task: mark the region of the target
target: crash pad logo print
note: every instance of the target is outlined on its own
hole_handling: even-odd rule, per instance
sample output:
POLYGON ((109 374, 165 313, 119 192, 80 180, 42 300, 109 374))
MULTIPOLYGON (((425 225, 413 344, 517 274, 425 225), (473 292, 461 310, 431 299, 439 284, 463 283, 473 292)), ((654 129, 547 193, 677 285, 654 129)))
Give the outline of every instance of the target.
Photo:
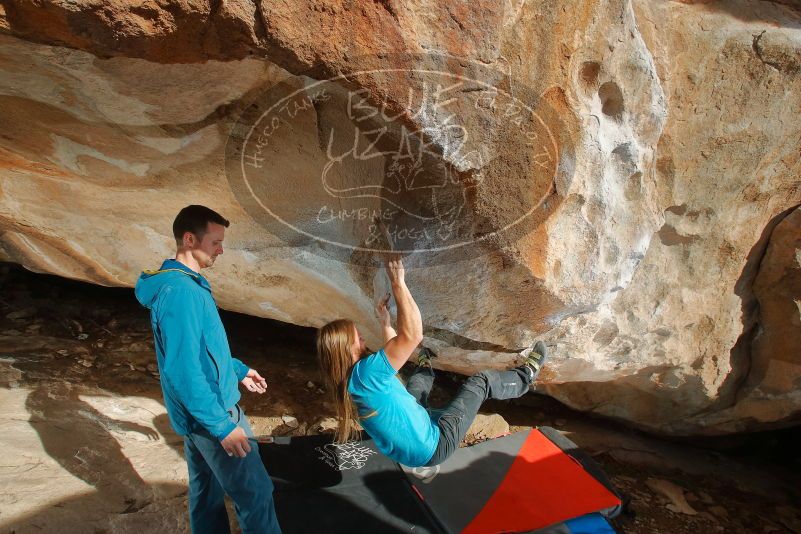
POLYGON ((546 207, 545 199, 554 193, 553 184, 561 152, 552 131, 554 116, 529 91, 517 90, 507 75, 482 66, 448 65, 441 58, 421 57, 412 59, 387 57, 363 63, 387 68, 360 70, 318 80, 311 75, 290 77, 261 94, 233 126, 226 148, 226 176, 239 202, 257 222, 292 246, 299 246, 351 263, 391 250, 421 257, 420 264, 462 259, 503 245, 501 235, 511 234, 506 241, 519 237, 546 207))
POLYGON ((347 470, 358 470, 363 468, 366 464, 369 457, 377 453, 373 450, 356 442, 350 442, 342 444, 327 444, 321 447, 314 448, 320 455, 318 458, 336 470, 340 471, 347 470))

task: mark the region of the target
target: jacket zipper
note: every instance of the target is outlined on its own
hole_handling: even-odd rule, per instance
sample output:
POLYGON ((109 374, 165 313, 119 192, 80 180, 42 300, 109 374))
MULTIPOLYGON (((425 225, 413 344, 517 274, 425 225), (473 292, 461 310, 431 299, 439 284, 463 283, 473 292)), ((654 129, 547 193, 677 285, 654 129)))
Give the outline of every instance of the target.
POLYGON ((217 381, 219 385, 220 377, 220 372, 219 368, 215 359, 207 347, 207 353, 209 356, 214 366, 217 373, 217 381))

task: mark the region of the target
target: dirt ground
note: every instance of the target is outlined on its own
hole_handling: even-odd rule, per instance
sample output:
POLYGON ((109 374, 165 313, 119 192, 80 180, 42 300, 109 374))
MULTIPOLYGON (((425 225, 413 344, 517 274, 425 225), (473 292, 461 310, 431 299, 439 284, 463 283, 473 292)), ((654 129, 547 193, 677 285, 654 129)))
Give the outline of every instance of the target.
MULTIPOLYGON (((186 477, 181 438, 172 432, 164 411, 147 312, 138 305, 131 289, 103 288, 29 272, 10 264, 0 264, 0 429, 6 453, 0 463, 0 532, 186 532, 186 477)), ((646 435, 620 424, 574 412, 550 398, 532 393, 517 401, 486 403, 482 413, 502 415, 512 432, 540 424, 557 428, 591 454, 604 468, 628 502, 625 512, 612 521, 621 533, 801 532, 801 432, 799 428, 731 438, 677 441, 646 435)), ((267 377, 268 392, 261 396, 243 393, 242 403, 257 434, 290 435, 320 432, 331 425, 332 408, 319 383, 311 329, 225 312, 223 317, 234 354, 267 377)), ((443 403, 454 393, 463 377, 440 373, 432 401, 443 403)), ((469 436, 472 443, 506 425, 495 416, 469 436)))

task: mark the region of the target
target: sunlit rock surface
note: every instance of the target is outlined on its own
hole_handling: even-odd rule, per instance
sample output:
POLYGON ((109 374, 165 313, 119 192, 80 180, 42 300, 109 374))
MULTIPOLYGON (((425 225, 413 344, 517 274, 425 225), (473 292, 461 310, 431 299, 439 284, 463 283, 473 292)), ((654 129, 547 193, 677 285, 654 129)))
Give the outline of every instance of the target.
POLYGON ((801 18, 793 6, 762 1, 692 4, 652 0, 560 3, 432 2, 345 4, 334 2, 253 3, 248 2, 145 4, 5 1, 0 38, 0 257, 39 271, 110 285, 132 286, 141 269, 155 267, 173 252, 171 221, 180 208, 192 202, 211 206, 231 220, 224 254, 208 274, 221 307, 312 327, 341 316, 353 317, 378 341, 372 306, 386 286, 371 264, 369 223, 353 213, 386 213, 390 229, 412 224, 424 237, 391 237, 416 249, 469 241, 470 246, 408 256, 410 285, 425 318, 426 344, 438 351, 437 366, 466 373, 509 364, 537 338, 551 343, 553 357, 538 389, 572 406, 668 433, 715 433, 791 424, 799 411, 798 323, 797 245, 800 227, 787 211, 801 203, 799 148, 801 93, 801 18), (248 120, 290 92, 309 104, 294 111, 257 154, 265 159, 250 180, 237 176, 236 156, 249 153, 248 120), (420 155, 414 165, 393 165, 402 149, 420 155), (299 232, 261 211, 264 202, 299 232))

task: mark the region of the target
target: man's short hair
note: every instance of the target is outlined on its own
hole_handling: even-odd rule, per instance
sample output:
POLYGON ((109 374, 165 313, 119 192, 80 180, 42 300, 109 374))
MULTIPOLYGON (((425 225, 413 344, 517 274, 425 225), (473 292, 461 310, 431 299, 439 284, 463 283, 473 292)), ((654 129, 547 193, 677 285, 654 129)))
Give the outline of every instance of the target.
POLYGON ((173 234, 179 246, 182 245, 183 234, 188 231, 192 233, 201 241, 207 230, 208 223, 211 222, 222 225, 227 228, 230 224, 230 222, 212 209, 201 205, 189 205, 181 210, 176 217, 173 223, 173 234))

